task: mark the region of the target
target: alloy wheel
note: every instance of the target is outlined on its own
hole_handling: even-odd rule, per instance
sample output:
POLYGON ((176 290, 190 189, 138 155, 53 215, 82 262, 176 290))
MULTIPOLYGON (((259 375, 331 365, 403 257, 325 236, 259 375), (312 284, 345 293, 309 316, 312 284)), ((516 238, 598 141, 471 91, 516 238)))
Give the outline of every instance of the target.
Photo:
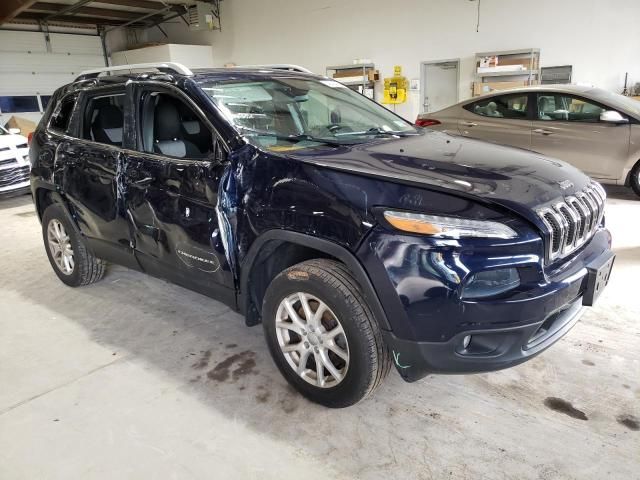
POLYGON ((322 300, 308 293, 296 292, 283 299, 278 306, 275 325, 278 344, 287 362, 300 378, 313 385, 322 388, 333 388, 345 378, 349 365, 349 347, 344 330, 338 318, 322 300))
POLYGON ((47 237, 49 249, 52 257, 56 265, 61 272, 66 275, 71 275, 74 270, 74 254, 69 236, 66 231, 63 224, 58 219, 52 219, 49 223, 47 229, 47 237))

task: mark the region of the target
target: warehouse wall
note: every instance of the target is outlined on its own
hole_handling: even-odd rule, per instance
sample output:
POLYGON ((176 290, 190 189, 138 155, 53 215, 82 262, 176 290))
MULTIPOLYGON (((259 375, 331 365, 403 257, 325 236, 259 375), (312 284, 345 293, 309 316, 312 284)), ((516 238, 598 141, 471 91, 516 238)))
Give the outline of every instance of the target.
MULTIPOLYGON (((168 25, 170 42, 213 44, 215 64, 296 63, 323 74, 326 65, 349 63, 355 58, 371 58, 383 76, 391 76, 395 64, 402 65, 407 78, 420 78, 420 61, 461 58, 459 94, 461 99, 471 96, 475 52, 535 47, 541 48, 541 66, 573 65, 573 81, 593 84, 616 91, 621 91, 626 70, 631 80, 640 82, 640 64, 638 60, 640 4, 639 0, 539 0, 535 2, 520 0, 482 0, 479 32, 476 32, 477 1, 461 0, 406 0, 396 3, 385 0, 233 0, 222 2, 222 32, 190 32, 181 24, 168 25)), ((408 119, 414 119, 419 109, 419 92, 411 92, 410 101, 396 110, 408 119)), ((151 30, 149 40, 168 41, 151 30)))

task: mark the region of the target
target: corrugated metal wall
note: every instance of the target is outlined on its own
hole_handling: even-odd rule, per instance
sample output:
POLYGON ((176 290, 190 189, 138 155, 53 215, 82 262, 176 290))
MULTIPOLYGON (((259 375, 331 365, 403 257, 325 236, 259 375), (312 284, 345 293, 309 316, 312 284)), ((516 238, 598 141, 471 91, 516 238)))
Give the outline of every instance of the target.
MULTIPOLYGON (((82 70, 104 66, 104 59, 99 36, 50 33, 51 52, 48 52, 44 34, 40 32, 14 31, 0 30, 0 54, 2 58, 0 65, 0 96, 49 95, 58 87, 72 81, 82 70)), ((27 118, 36 119, 40 116, 37 112, 23 112, 14 114, 27 118)), ((0 121, 6 122, 13 113, 2 111, 0 115, 0 121)))

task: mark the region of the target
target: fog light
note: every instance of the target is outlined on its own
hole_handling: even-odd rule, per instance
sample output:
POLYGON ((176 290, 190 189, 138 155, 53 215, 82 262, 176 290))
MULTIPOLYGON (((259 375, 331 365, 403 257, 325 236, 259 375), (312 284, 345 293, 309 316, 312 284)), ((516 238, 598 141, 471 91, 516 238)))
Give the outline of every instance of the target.
POLYGON ((471 335, 468 335, 464 337, 462 343, 463 349, 467 349, 471 341, 471 335))
POLYGON ((470 276, 465 285, 462 292, 462 298, 481 298, 488 297, 500 294, 512 289, 520 285, 520 278, 516 268, 506 268, 502 269, 487 270, 475 273, 470 276))

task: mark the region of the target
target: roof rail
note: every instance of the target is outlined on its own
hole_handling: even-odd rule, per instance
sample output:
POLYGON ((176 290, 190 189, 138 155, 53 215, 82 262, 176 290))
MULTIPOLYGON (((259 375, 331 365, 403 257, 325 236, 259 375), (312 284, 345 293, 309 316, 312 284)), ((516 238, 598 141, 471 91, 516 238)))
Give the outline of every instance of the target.
POLYGON ((76 79, 76 81, 94 78, 98 77, 100 74, 113 72, 128 71, 132 73, 133 70, 152 70, 154 69, 163 72, 177 73, 183 75, 192 76, 193 72, 182 64, 174 62, 162 62, 160 63, 146 63, 123 65, 94 69, 82 71, 76 79))
POLYGON ((312 74, 313 72, 304 67, 292 64, 262 64, 258 65, 240 65, 232 68, 260 68, 280 70, 284 70, 312 74))

